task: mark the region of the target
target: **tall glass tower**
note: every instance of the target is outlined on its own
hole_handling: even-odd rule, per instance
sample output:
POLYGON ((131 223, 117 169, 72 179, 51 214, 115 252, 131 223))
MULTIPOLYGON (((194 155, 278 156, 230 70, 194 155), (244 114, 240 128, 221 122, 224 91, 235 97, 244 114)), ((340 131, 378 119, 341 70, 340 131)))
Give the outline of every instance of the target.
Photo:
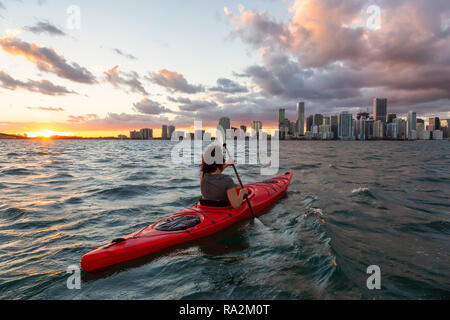
POLYGON ((285 109, 279 109, 279 124, 283 123, 285 119, 285 109))
POLYGON ((377 121, 382 121, 382 123, 386 123, 387 111, 387 99, 383 98, 384 99, 377 98, 375 100, 374 98, 373 108, 374 120, 377 121))
POLYGON ((338 119, 339 126, 338 131, 339 139, 344 140, 352 140, 353 138, 353 118, 351 113, 347 112, 343 111, 345 112, 340 113, 338 119))
POLYGON ((406 135, 409 139, 412 135, 411 134, 411 131, 416 131, 417 118, 416 117, 416 112, 412 111, 409 111, 407 115, 407 122, 406 135))
POLYGON ((305 123, 305 103, 303 102, 298 102, 297 105, 297 116, 296 121, 298 133, 301 136, 303 136, 305 131, 304 129, 305 123))

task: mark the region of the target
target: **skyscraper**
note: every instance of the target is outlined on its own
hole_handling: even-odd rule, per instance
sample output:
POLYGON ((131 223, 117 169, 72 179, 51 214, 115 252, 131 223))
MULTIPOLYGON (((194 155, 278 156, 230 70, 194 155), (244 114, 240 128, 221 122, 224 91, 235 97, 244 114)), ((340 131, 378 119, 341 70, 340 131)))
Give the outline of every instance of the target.
POLYGON ((153 138, 153 130, 151 129, 145 128, 140 130, 140 135, 143 140, 148 140, 153 138))
POLYGON ((313 120, 313 115, 311 115, 307 117, 306 124, 306 131, 311 132, 312 132, 313 120))
POLYGON ((376 98, 373 103, 373 108, 374 120, 377 121, 379 120, 383 122, 384 123, 386 123, 387 118, 387 99, 383 98, 384 99, 376 98))
POLYGON ((443 138, 448 138, 449 136, 449 125, 450 119, 443 119, 445 120, 441 120, 440 127, 441 125, 441 129, 443 132, 443 138))
POLYGON ((370 115, 368 112, 361 112, 357 114, 357 120, 365 119, 369 119, 370 115))
POLYGON ((406 137, 411 140, 414 134, 412 132, 414 131, 415 134, 416 130, 416 112, 412 111, 409 111, 407 115, 406 132, 406 137))
POLYGON ((338 115, 331 115, 330 118, 331 131, 332 131, 334 135, 334 139, 338 139, 338 130, 339 124, 338 119, 338 115))
POLYGON ((303 136, 305 131, 305 103, 303 102, 298 102, 297 105, 297 112, 296 123, 297 133, 301 136, 303 136))
POLYGON ((169 135, 168 134, 168 127, 167 125, 163 125, 162 128, 162 139, 164 140, 168 140, 169 135))
POLYGON ((175 131, 175 126, 171 125, 170 127, 169 125, 168 132, 168 139, 172 139, 172 136, 175 131))
POLYGON ((339 114, 338 123, 339 121, 338 135, 339 133, 339 139, 344 140, 349 140, 353 139, 353 123, 352 114, 344 111, 339 114))
POLYGON ((223 128, 222 129, 224 130, 225 134, 227 130, 231 129, 231 122, 229 118, 228 117, 224 117, 222 118, 221 118, 219 122, 219 126, 223 128))
POLYGON ((262 130, 262 122, 260 121, 252 121, 252 130, 253 130, 257 133, 259 133, 260 130, 262 130))
POLYGON ((285 119, 285 109, 279 109, 279 124, 283 123, 285 119))
POLYGON ((315 125, 319 126, 323 124, 323 115, 321 114, 315 114, 313 117, 313 125, 315 125))
POLYGON ((429 118, 429 131, 434 132, 432 131, 439 130, 441 129, 440 121, 439 117, 431 117, 433 118, 429 118))
POLYGON ((387 123, 393 123, 397 116, 396 115, 396 114, 391 113, 387 115, 387 123))

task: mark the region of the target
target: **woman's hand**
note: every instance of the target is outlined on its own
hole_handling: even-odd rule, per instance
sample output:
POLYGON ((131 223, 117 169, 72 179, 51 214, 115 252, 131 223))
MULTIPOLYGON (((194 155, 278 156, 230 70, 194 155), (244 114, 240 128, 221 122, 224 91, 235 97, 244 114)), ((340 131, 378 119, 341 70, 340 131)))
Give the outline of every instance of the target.
POLYGON ((249 195, 249 190, 244 188, 244 190, 243 188, 240 192, 240 196, 242 194, 243 199, 244 198, 249 195))

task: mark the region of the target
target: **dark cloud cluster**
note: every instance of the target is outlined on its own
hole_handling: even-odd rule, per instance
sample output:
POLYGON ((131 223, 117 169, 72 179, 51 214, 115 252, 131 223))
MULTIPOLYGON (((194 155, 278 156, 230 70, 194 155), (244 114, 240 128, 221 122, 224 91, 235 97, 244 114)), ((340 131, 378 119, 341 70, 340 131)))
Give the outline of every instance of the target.
POLYGON ((52 24, 48 21, 39 21, 33 26, 27 26, 23 28, 23 29, 31 32, 36 34, 40 34, 44 33, 53 36, 66 36, 67 34, 59 28, 52 24))
POLYGON ((147 98, 143 98, 140 102, 134 104, 134 110, 139 113, 141 114, 150 115, 158 115, 166 113, 171 113, 173 112, 160 104, 160 103, 147 98))
POLYGON ((60 55, 53 49, 32 44, 13 37, 0 38, 0 45, 4 51, 10 54, 15 55, 23 56, 29 61, 35 64, 38 69, 42 71, 53 73, 60 77, 79 83, 92 84, 97 82, 93 74, 85 68, 75 63, 69 63, 64 57, 60 55))
POLYGON ((9 90, 24 89, 32 92, 36 92, 47 95, 54 96, 60 96, 68 94, 76 94, 76 92, 68 90, 68 89, 62 86, 55 85, 51 82, 47 80, 38 80, 40 81, 33 80, 29 80, 25 82, 15 79, 5 72, 0 70, 0 83, 2 87, 9 90))
POLYGON ((111 69, 105 72, 106 81, 110 83, 116 87, 125 86, 129 88, 133 92, 141 93, 143 95, 148 95, 148 94, 140 80, 140 76, 135 72, 125 73, 119 71, 119 66, 116 66, 111 69))
POLYGON ((205 90, 203 86, 199 85, 195 85, 188 83, 188 82, 183 75, 179 73, 174 71, 170 71, 166 69, 162 69, 155 72, 151 72, 147 77, 148 80, 153 83, 163 87, 172 92, 179 92, 189 94, 193 94, 201 92, 205 90))
POLYGON ((117 54, 122 56, 130 60, 137 60, 137 57, 131 54, 125 53, 121 50, 116 48, 114 48, 113 51, 114 52, 117 54))
POLYGON ((220 92, 233 94, 236 93, 247 93, 248 89, 247 88, 232 80, 225 78, 219 78, 217 81, 217 86, 215 87, 209 88, 209 91, 214 92, 220 92))

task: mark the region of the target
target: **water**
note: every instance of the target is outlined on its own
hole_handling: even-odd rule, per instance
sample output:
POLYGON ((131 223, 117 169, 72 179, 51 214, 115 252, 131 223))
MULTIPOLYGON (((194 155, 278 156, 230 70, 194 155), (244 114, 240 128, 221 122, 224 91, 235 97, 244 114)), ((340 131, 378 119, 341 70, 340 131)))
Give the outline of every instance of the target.
MULTIPOLYGON (((199 168, 178 166, 170 163, 170 151, 174 143, 159 141, 0 141, 0 299, 381 299, 450 299, 450 142, 281 142, 280 174, 292 168, 295 174, 287 195, 269 209, 261 219, 264 229, 249 219, 215 236, 119 266, 98 275, 82 274, 82 290, 67 290, 67 266, 79 263, 81 256, 98 246, 148 225, 193 204, 199 197, 199 168), (379 265, 382 275, 382 290, 372 292, 366 288, 367 268, 371 265, 379 265)), ((238 166, 244 183, 262 180, 257 166, 238 166)))

